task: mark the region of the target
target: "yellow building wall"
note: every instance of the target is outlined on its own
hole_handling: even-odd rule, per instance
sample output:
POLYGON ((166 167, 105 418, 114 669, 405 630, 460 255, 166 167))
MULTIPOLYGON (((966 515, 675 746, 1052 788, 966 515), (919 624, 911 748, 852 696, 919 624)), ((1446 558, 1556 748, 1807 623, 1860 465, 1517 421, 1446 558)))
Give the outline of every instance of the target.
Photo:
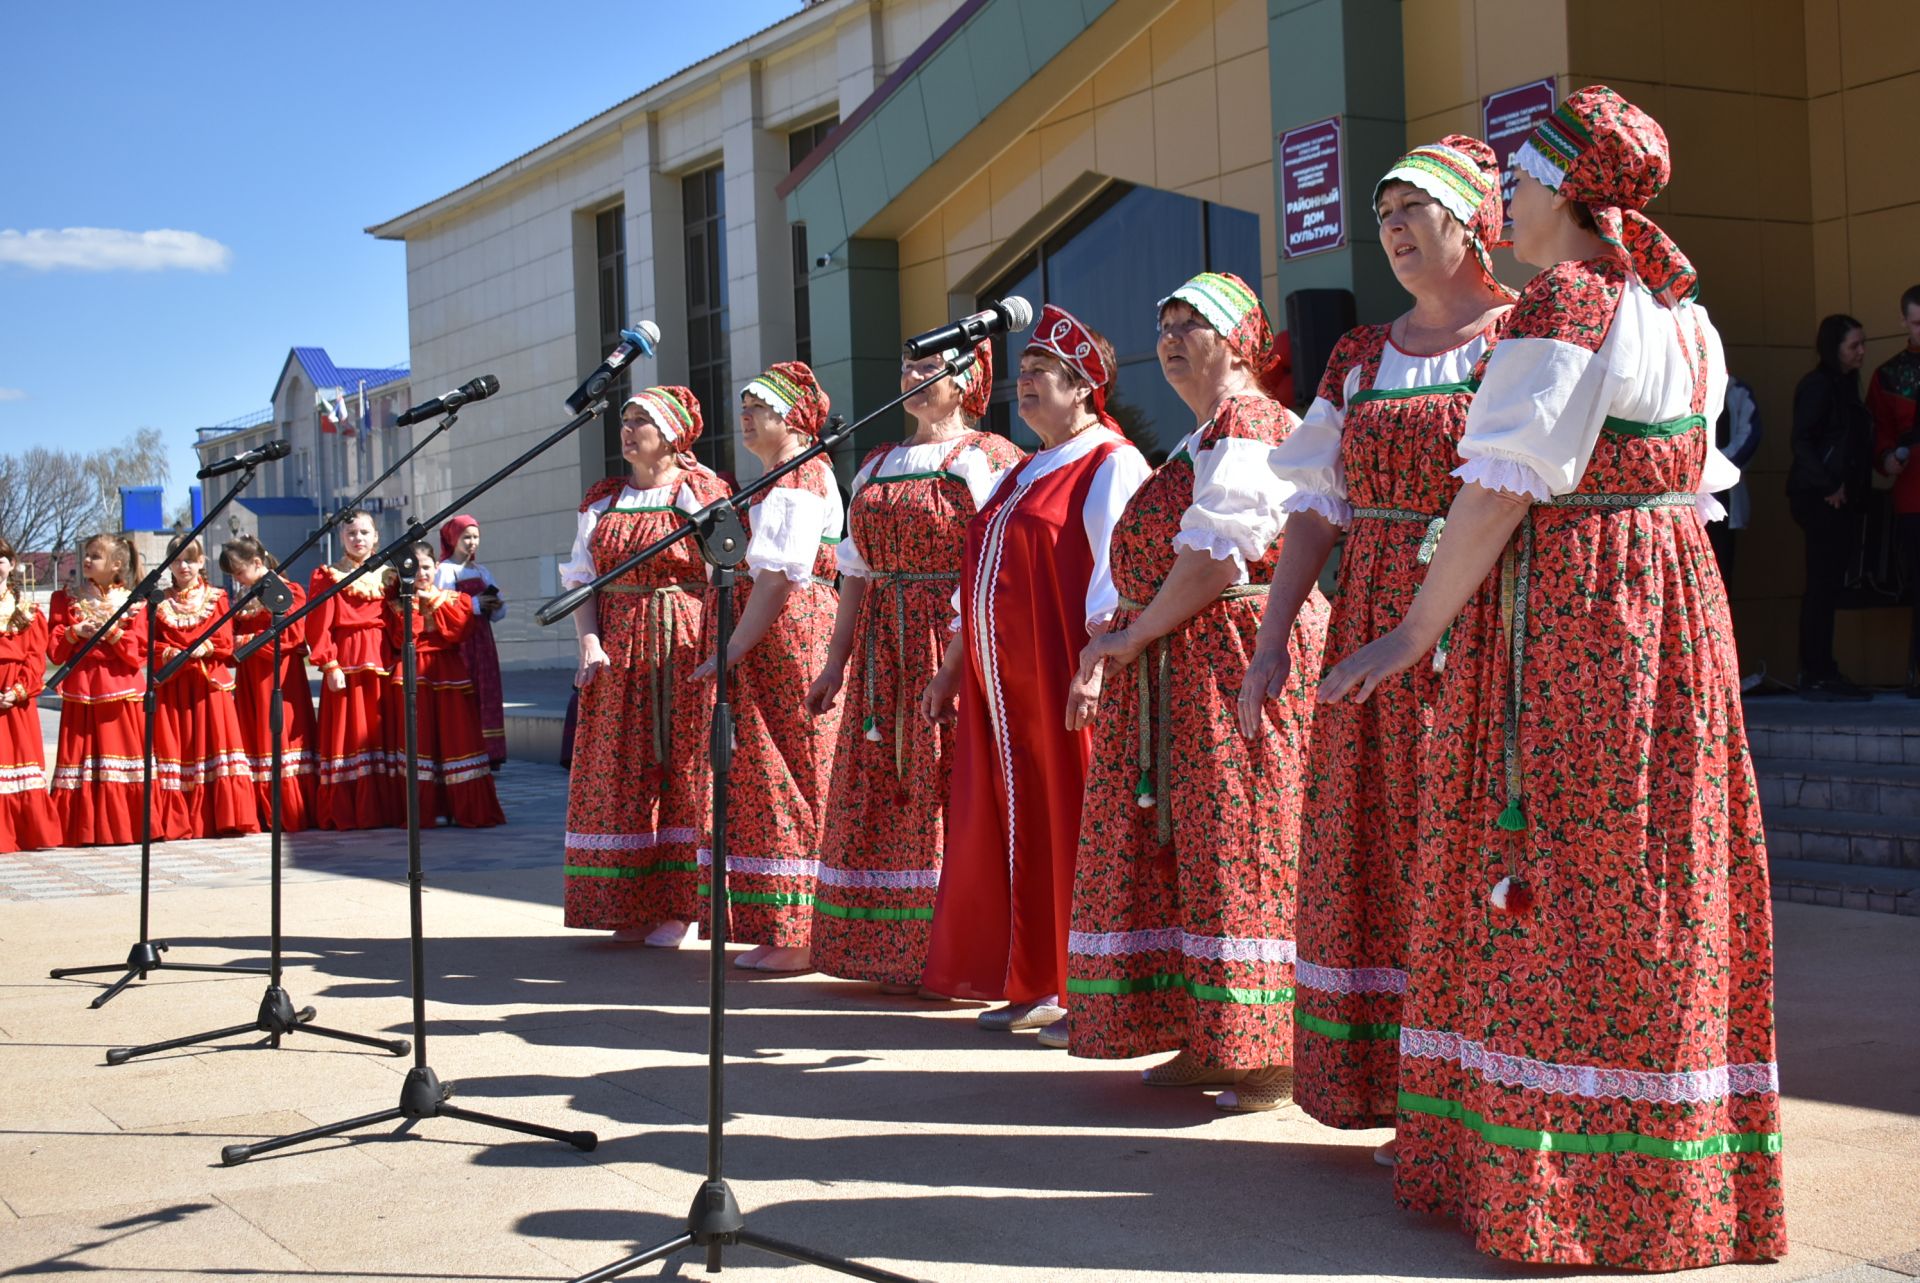
POLYGON ((1262 292, 1271 310, 1278 300, 1266 9, 1265 0, 1180 0, 1102 66, 1086 69, 1086 77, 1059 105, 899 239, 901 323, 908 334, 948 320, 950 292, 960 291, 984 261, 1023 254, 1050 229, 1036 218, 1088 172, 1183 194, 1251 212, 1260 218, 1263 255, 1262 292))

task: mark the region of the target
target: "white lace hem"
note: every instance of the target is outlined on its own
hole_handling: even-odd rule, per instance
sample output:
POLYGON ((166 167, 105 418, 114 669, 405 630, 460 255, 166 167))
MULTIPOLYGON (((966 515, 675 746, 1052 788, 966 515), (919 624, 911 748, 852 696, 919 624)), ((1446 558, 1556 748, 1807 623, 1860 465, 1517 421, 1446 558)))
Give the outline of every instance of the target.
POLYGON ((1145 953, 1175 951, 1186 957, 1217 961, 1254 962, 1286 964, 1295 961, 1294 941, 1268 938, 1207 937, 1189 934, 1176 928, 1162 928, 1138 931, 1097 933, 1069 932, 1068 953, 1092 957, 1113 957, 1145 953))
POLYGON ((1778 1065, 1772 1062, 1719 1066, 1702 1070, 1667 1073, 1550 1062, 1494 1052, 1482 1044, 1452 1033, 1402 1027, 1399 1052, 1403 1057, 1448 1060, 1496 1085, 1521 1087, 1553 1095, 1675 1104, 1702 1103, 1728 1097, 1778 1093, 1778 1065))
POLYGON ((1233 539, 1215 531, 1200 529, 1187 529, 1179 532, 1172 538, 1171 544, 1176 553, 1189 550, 1206 552, 1214 561, 1232 561, 1244 579, 1247 569, 1246 558, 1233 539))
POLYGON ((1451 474, 1465 483, 1475 483, 1485 488, 1530 498, 1536 502, 1549 502, 1553 497, 1552 489, 1542 474, 1530 465, 1520 460, 1493 455, 1485 455, 1467 460, 1451 474))
POLYGON ((1347 529, 1352 523, 1352 508, 1349 501, 1327 494, 1304 490, 1297 490, 1282 502, 1282 512, 1287 513, 1310 511, 1316 513, 1338 528, 1347 529))

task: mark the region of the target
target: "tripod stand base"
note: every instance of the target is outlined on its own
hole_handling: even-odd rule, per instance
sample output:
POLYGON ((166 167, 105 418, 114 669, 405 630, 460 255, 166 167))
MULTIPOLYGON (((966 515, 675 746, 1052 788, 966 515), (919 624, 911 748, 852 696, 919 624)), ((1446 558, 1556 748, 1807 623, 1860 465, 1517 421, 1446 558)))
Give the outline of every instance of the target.
POLYGON ((224 1146, 221 1155, 222 1166, 234 1166, 260 1154, 390 1121, 448 1117, 567 1143, 584 1152, 596 1149, 598 1136, 592 1131, 565 1131, 453 1106, 446 1103, 453 1093, 453 1084, 443 1084, 430 1066, 416 1065, 406 1076, 397 1107, 254 1144, 224 1146))
POLYGON ((921 1283, 909 1277, 754 1233, 746 1228, 745 1219, 731 1190, 723 1179, 704 1183, 689 1213, 687 1232, 575 1279, 571 1283, 602 1283, 657 1260, 662 1260, 692 1248, 705 1248, 707 1272, 716 1273, 722 1270, 722 1252, 728 1246, 746 1246, 847 1276, 883 1283, 921 1283))
POLYGON ((206 972, 228 974, 268 974, 269 968, 255 965, 170 963, 163 960, 160 955, 172 947, 167 941, 140 941, 131 947, 125 963, 56 968, 49 971, 50 978, 64 978, 72 976, 124 972, 121 977, 90 1002, 89 1007, 97 1010, 137 980, 145 980, 151 972, 159 970, 206 972))
POLYGON ((311 1006, 295 1010, 288 992, 277 985, 269 985, 263 996, 256 1018, 252 1023, 233 1026, 140 1046, 110 1049, 104 1056, 108 1065, 118 1065, 143 1055, 207 1042, 257 1031, 269 1035, 260 1045, 277 1049, 283 1036, 299 1032, 382 1049, 395 1056, 405 1056, 412 1048, 407 1039, 386 1039, 318 1026, 312 1023, 317 1013, 311 1006))

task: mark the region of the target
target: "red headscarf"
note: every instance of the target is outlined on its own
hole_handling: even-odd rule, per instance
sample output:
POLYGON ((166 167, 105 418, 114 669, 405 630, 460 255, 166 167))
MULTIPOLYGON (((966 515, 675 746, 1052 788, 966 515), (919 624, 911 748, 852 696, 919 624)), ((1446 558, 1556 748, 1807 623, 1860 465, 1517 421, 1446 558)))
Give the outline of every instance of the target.
POLYGON ((451 560, 462 535, 467 529, 474 528, 479 524, 475 518, 466 514, 457 514, 439 528, 439 538, 442 560, 451 560))
POLYGON ((1265 394, 1291 408, 1294 393, 1290 337, 1284 334, 1277 339, 1257 294, 1239 277, 1230 273, 1204 272, 1192 278, 1156 305, 1159 312, 1175 301, 1188 304, 1221 334, 1227 347, 1250 368, 1265 394))
POLYGON ((639 405, 678 453, 689 453, 703 430, 703 419, 699 402, 690 389, 680 386, 653 386, 631 396, 623 405, 639 405))
POLYGON ((1374 196, 1377 207, 1381 189, 1391 182, 1409 183, 1430 195, 1469 232, 1470 244, 1489 287, 1498 295, 1512 301, 1518 294, 1498 280, 1493 268, 1489 250, 1501 244, 1505 215, 1501 196, 1500 167, 1497 155, 1487 143, 1468 135, 1449 134, 1436 143, 1419 146, 1398 161, 1376 185, 1374 196))
POLYGON ((742 396, 751 395, 772 407, 790 427, 812 437, 818 437, 824 427, 829 409, 829 400, 813 372, 804 362, 779 362, 742 388, 742 396))
POLYGON ((1045 353, 1059 360, 1092 389, 1091 404, 1101 423, 1116 432, 1123 431, 1107 410, 1107 392, 1114 372, 1107 367, 1095 341, 1096 333, 1071 314, 1048 302, 1034 326, 1024 351, 1045 353))

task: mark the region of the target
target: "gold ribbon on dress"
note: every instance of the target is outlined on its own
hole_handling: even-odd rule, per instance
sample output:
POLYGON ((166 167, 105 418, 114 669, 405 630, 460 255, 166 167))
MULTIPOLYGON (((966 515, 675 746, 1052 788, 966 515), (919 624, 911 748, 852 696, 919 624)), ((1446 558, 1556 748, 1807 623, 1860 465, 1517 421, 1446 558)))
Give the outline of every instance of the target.
MULTIPOLYGON (((894 704, 896 779, 905 780, 905 747, 908 716, 905 652, 907 625, 905 584, 915 582, 958 581, 959 572, 875 572, 868 578, 889 585, 893 590, 896 631, 896 692, 894 704)), ((876 743, 882 738, 875 711, 877 682, 874 638, 869 637, 865 653, 864 673, 865 701, 867 709, 863 730, 866 739, 876 743)))
POLYGON ((649 692, 652 704, 652 732, 657 764, 663 772, 667 769, 671 737, 670 702, 672 691, 676 612, 674 602, 675 595, 704 591, 705 584, 697 582, 659 586, 616 584, 603 586, 599 592, 626 595, 650 595, 656 599, 652 623, 657 632, 656 644, 652 649, 661 655, 649 679, 649 692))

